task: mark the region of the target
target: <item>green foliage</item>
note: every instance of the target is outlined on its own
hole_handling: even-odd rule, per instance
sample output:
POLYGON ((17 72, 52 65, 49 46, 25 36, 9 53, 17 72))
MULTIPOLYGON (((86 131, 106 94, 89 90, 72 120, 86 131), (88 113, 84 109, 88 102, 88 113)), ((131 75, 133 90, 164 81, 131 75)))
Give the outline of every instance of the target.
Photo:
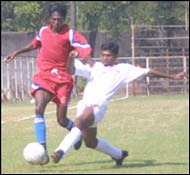
POLYGON ((113 35, 113 37, 119 37, 119 34, 123 31, 129 31, 130 29, 130 17, 127 11, 128 5, 131 3, 128 1, 125 2, 121 1, 122 2, 112 1, 113 2, 106 1, 104 4, 104 9, 108 8, 107 9, 106 12, 105 10, 102 17, 104 22, 101 23, 101 26, 103 30, 110 31, 111 28, 111 35, 113 35))
POLYGON ((175 6, 177 7, 174 9, 174 14, 176 19, 179 23, 184 24, 185 17, 185 13, 187 13, 187 19, 189 22, 189 2, 187 1, 181 1, 177 3, 179 4, 175 6))
POLYGON ((39 30, 41 26, 47 25, 49 21, 49 17, 48 10, 49 5, 53 3, 63 3, 65 4, 67 2, 57 1, 9 1, 3 1, 1 2, 2 16, 2 20, 1 18, 2 26, 2 31, 12 31, 31 32, 35 32, 39 30))
POLYGON ((35 31, 35 30, 38 25, 39 21, 39 17, 41 13, 40 6, 37 2, 33 1, 34 2, 30 1, 28 2, 26 1, 4 1, 6 2, 2 2, 2 10, 3 8, 2 15, 2 30, 5 31, 15 31, 30 32, 35 31))
POLYGON ((20 27, 16 29, 22 31, 27 31, 31 32, 35 30, 36 27, 39 22, 39 17, 42 12, 41 13, 40 5, 36 2, 28 1, 30 2, 24 1, 21 2, 17 1, 19 2, 14 2, 14 14, 16 14, 15 21, 15 22, 20 25, 16 27, 20 27))
POLYGON ((152 15, 156 6, 156 2, 146 2, 142 3, 142 2, 120 1, 98 1, 96 2, 77 2, 77 20, 78 28, 79 30, 96 31, 107 31, 115 38, 119 37, 119 36, 121 32, 130 31, 131 17, 133 17, 136 23, 150 23, 154 20, 152 17, 152 15))
POLYGON ((7 1, 2 2, 1 0, 1 23, 2 27, 1 25, 3 31, 12 31, 13 29, 13 24, 12 26, 13 20, 13 14, 14 16, 13 9, 14 11, 13 3, 8 1, 7 1))
MULTIPOLYGON (((76 1, 76 11, 77 27, 79 31, 109 31, 113 36, 117 36, 120 33, 126 31, 130 31, 130 27, 131 17, 133 18, 135 24, 185 24, 185 14, 186 12, 189 20, 189 3, 184 1, 118 1, 76 1), (185 11, 185 2, 187 8, 185 11)), ((42 25, 46 25, 48 21, 48 11, 47 11, 49 4, 57 2, 61 3, 65 3, 68 7, 68 24, 70 21, 70 16, 69 9, 70 5, 69 1, 5 1, 1 2, 2 15, 2 19, 1 19, 3 31, 24 31, 26 32, 39 30, 42 25)))
POLYGON ((86 1, 79 1, 81 2, 76 2, 77 10, 77 22, 78 30, 91 31, 95 31, 99 30, 100 20, 100 19, 103 9, 102 1, 98 2, 99 1, 90 1, 92 2, 86 1))
POLYGON ((187 2, 183 1, 162 1, 158 2, 157 2, 155 11, 154 16, 155 21, 154 24, 163 25, 183 25, 185 24, 185 13, 187 13, 188 14, 188 18, 189 20, 189 6, 187 2), (187 5, 187 9, 185 9, 185 5, 187 5))

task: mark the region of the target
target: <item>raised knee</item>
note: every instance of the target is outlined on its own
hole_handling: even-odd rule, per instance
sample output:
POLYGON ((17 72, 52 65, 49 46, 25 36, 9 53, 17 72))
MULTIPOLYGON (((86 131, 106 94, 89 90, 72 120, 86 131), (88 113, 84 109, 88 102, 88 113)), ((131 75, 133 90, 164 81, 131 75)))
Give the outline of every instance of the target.
POLYGON ((82 120, 78 118, 74 121, 74 126, 80 128, 82 131, 83 127, 82 120))

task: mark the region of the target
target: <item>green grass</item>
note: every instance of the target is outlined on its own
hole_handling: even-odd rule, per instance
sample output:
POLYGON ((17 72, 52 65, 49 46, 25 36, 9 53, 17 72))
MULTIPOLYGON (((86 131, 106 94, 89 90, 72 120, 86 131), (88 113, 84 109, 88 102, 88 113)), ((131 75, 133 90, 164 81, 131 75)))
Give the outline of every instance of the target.
MULTIPOLYGON (((2 168, 1 173, 6 174, 28 174, 26 173, 54 174, 117 174, 189 174, 189 96, 185 95, 173 95, 171 96, 153 96, 145 97, 141 96, 133 97, 123 100, 110 102, 108 110, 105 117, 98 127, 98 136, 118 147, 129 151, 129 157, 125 159, 122 166, 118 168, 110 157, 94 150, 88 149, 83 145, 79 151, 71 150, 66 157, 57 164, 50 163, 45 166, 33 166, 24 161, 22 153, 23 149, 26 144, 35 140, 33 126, 33 119, 29 119, 21 121, 16 121, 20 118, 34 115, 34 105, 27 103, 7 103, 2 105, 2 119, 5 123, 1 125, 2 135, 1 149, 2 154, 1 163, 2 168)), ((67 133, 66 130, 58 126, 54 112, 46 115, 48 150, 50 155, 67 133)), ((55 104, 49 104, 46 111, 55 111, 55 104)), ((73 119, 75 115, 75 109, 72 109, 67 112, 73 119)), ((70 106, 76 105, 77 100, 72 100, 70 106)))

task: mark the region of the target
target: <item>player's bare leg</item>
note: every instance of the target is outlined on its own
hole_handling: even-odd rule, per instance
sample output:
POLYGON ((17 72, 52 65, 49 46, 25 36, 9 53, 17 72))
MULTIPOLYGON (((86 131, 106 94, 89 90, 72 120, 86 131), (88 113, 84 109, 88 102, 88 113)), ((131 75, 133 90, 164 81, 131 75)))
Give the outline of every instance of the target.
MULTIPOLYGON (((43 89, 40 89, 36 91, 34 95, 35 101, 35 113, 36 115, 34 120, 35 132, 37 141, 44 146, 44 147, 47 152, 46 143, 46 128, 44 116, 44 112, 46 107, 48 103, 52 97, 52 94, 47 91, 43 89)), ((48 153, 47 155, 44 159, 44 161, 40 164, 42 165, 47 164, 49 161, 48 153)))
POLYGON ((66 106, 60 107, 62 106, 57 105, 57 121, 59 125, 63 127, 68 129, 69 130, 72 128, 73 124, 70 124, 72 126, 68 126, 69 124, 69 121, 67 117, 67 107, 66 106))
MULTIPOLYGON (((65 128, 70 131, 72 128, 74 123, 71 119, 67 117, 67 107, 65 106, 62 107, 62 106, 57 105, 57 121, 59 124, 61 126, 65 128)), ((77 150, 81 147, 82 143, 82 137, 74 146, 75 149, 77 150)))
POLYGON ((97 128, 86 128, 88 129, 83 129, 82 136, 83 134, 83 139, 86 146, 89 148, 95 149, 104 153, 110 156, 111 156, 112 159, 115 160, 117 166, 118 166, 122 165, 123 159, 128 156, 128 152, 123 150, 118 149, 118 148, 113 146, 102 139, 98 138, 97 137, 97 128))
POLYGON ((94 118, 93 114, 93 110, 91 107, 87 107, 82 114, 75 120, 73 128, 72 128, 70 133, 68 135, 67 134, 63 140, 52 155, 51 157, 52 157, 54 163, 58 163, 64 155, 66 155, 71 148, 81 139, 82 135, 82 131, 84 128, 89 126, 93 124, 94 118))
POLYGON ((83 139, 85 144, 88 148, 92 148, 92 149, 96 148, 96 147, 98 143, 98 141, 96 137, 97 135, 97 129, 96 127, 94 128, 89 128, 83 129, 82 134, 83 139))

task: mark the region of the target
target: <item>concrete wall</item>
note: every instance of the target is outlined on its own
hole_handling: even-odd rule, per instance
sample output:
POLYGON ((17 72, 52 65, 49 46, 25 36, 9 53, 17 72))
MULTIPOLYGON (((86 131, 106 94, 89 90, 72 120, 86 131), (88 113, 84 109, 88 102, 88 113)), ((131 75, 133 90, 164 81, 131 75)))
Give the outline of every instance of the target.
MULTIPOLYGON (((30 43, 35 36, 35 34, 22 33, 18 32, 2 32, 1 37, 1 55, 4 56, 10 53, 15 50, 25 46, 26 44, 30 43)), ((119 45, 120 49, 120 53, 119 56, 129 56, 131 55, 130 42, 130 36, 128 33, 124 33, 122 37, 120 39, 119 45)), ((102 43, 108 40, 110 36, 106 33, 97 33, 94 45, 92 44, 93 50, 94 48, 94 53, 93 57, 99 57, 100 47, 102 43)), ((31 56, 36 57, 36 55, 38 51, 37 50, 26 53, 23 53, 22 56, 31 56)), ((85 32, 87 33, 83 33, 84 35, 87 39, 89 42, 90 35, 91 33, 89 32, 85 32)))
MULTIPOLYGON (((3 32, 1 35, 1 85, 1 96, 3 96, 3 99, 20 99, 31 98, 30 93, 31 79, 36 70, 35 69, 35 63, 38 50, 33 51, 19 55, 19 57, 9 64, 5 64, 2 60, 4 56, 30 43, 35 36, 34 34, 11 32, 12 33, 3 32)), ((165 72, 170 70, 174 72, 183 70, 184 67, 189 74, 189 40, 180 40, 177 42, 176 40, 172 40, 176 47, 185 47, 187 50, 186 57, 181 57, 183 55, 181 51, 173 53, 174 54, 169 53, 168 55, 173 56, 171 55, 178 56, 174 58, 164 57, 161 56, 166 56, 167 53, 164 53, 159 50, 158 51, 160 58, 152 59, 150 61, 150 67, 157 68, 165 72), (184 58, 185 58, 186 65, 184 65, 184 58)), ((129 93, 134 92, 132 93, 136 95, 141 94, 147 94, 147 89, 149 88, 150 94, 177 93, 189 93, 189 80, 185 80, 178 83, 180 84, 172 84, 174 83, 167 80, 163 82, 161 78, 157 82, 153 80, 150 82, 151 86, 149 87, 145 81, 141 80, 136 82, 135 94, 133 89, 129 86, 129 93), (166 85, 162 83, 166 83, 167 87, 166 85)), ((97 58, 99 57, 100 49, 101 44, 109 40, 110 36, 108 33, 100 33, 94 34, 87 32, 83 33, 94 49, 94 53, 93 57, 97 58)), ((126 57, 122 62, 131 62, 131 43, 131 38, 129 33, 123 33, 118 43, 120 48, 119 57, 126 57)), ((135 63, 142 66, 142 67, 146 67, 146 58, 149 57, 150 49, 146 52, 142 49, 136 49, 135 56, 144 56, 144 59, 136 58, 135 63)), ((159 47, 160 42, 155 41, 153 44, 150 40, 148 43, 143 42, 141 45, 145 45, 149 44, 150 46, 158 44, 159 47)), ((136 41, 136 47, 139 45, 136 41)), ((178 50, 174 48, 175 52, 178 50)))
MULTIPOLYGON (((16 50, 21 48, 30 43, 35 35, 34 34, 30 34, 18 32, 2 32, 1 37, 1 56, 4 56, 16 50)), ((37 52, 37 50, 26 53, 23 53, 22 56, 36 56, 37 52)))
MULTIPOLYGON (((186 50, 186 55, 189 55, 189 40, 188 38, 189 34, 189 30, 187 31, 183 29, 179 30, 175 29, 170 32, 171 33, 160 31, 139 31, 139 30, 135 32, 135 56, 151 56, 150 54, 151 52, 153 57, 155 49, 152 47, 156 47, 157 56, 160 55, 167 55, 167 53, 162 53, 168 48, 176 47, 174 49, 175 53, 169 55, 183 55, 182 53, 182 49, 185 48, 186 50), (167 39, 161 40, 162 39, 154 40, 139 40, 136 38, 159 38, 161 37, 186 37, 186 39, 177 39, 165 40, 167 39), (148 48, 144 49, 141 47, 146 47, 148 48), (163 50, 163 45, 165 48, 165 50, 163 50)), ((1 55, 6 55, 13 51, 22 47, 31 42, 32 40, 35 36, 35 34, 22 33, 18 32, 2 32, 1 37, 1 55)), ((94 57, 98 58, 100 53, 100 48, 101 44, 105 42, 110 40, 111 36, 109 33, 103 32, 94 33, 92 32, 83 32, 82 34, 85 36, 91 45, 94 51, 93 52, 93 57, 94 57)), ((119 52, 119 57, 131 57, 131 36, 130 32, 122 32, 118 38, 119 52)), ((37 50, 26 53, 24 53, 23 56, 31 56, 36 57, 37 51, 37 50)))

